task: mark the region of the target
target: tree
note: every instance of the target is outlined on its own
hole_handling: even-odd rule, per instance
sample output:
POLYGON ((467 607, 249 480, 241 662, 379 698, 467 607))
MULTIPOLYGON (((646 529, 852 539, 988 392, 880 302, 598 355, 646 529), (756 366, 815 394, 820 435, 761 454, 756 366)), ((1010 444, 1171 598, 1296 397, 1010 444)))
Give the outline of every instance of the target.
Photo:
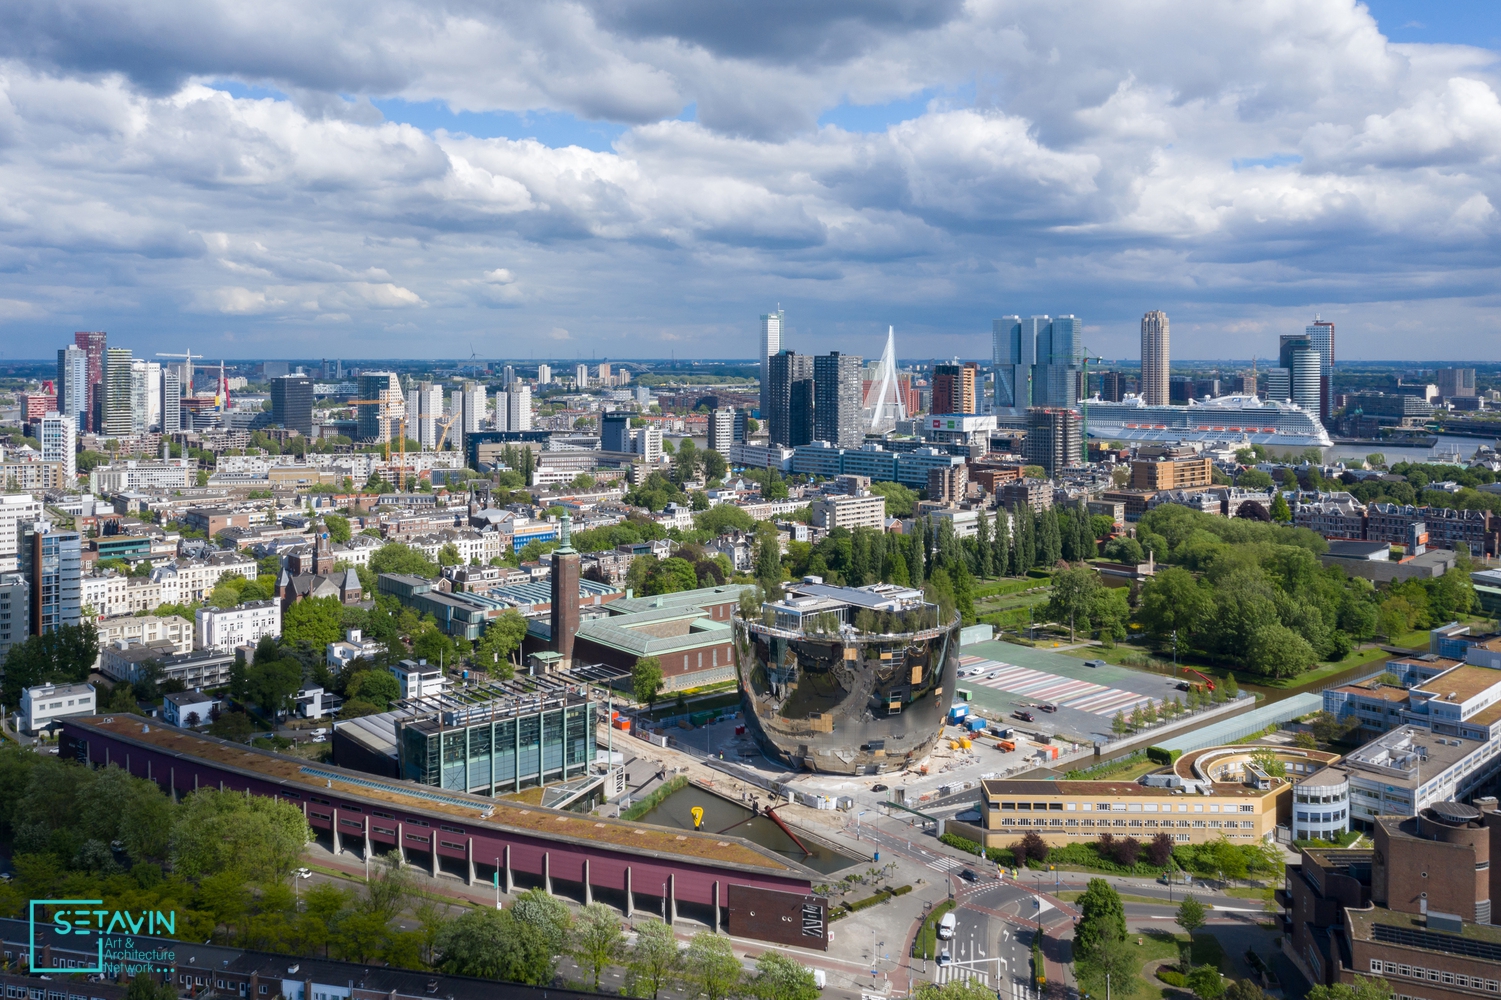
POLYGON ((527 619, 512 607, 491 620, 475 649, 475 660, 490 670, 499 672, 505 680, 514 674, 509 661, 512 654, 521 647, 527 632, 527 619))
POLYGON ((1122 736, 1128 731, 1128 724, 1122 711, 1118 710, 1112 720, 1111 727, 1113 735, 1122 736))
POLYGON ((1103 925, 1087 952, 1079 949, 1077 931, 1075 942, 1075 969, 1081 992, 1094 997, 1105 997, 1108 982, 1111 992, 1119 991, 1118 995, 1129 996, 1135 992, 1139 982, 1137 975, 1141 967, 1141 961, 1134 943, 1127 940, 1122 922, 1121 927, 1113 923, 1103 925))
POLYGON ((1076 625, 1088 630, 1090 626, 1089 613, 1102 586, 1097 572, 1090 568, 1081 566, 1054 574, 1046 613, 1052 621, 1068 621, 1070 629, 1070 641, 1074 639, 1076 625))
POLYGON ((1250 760, 1269 776, 1275 778, 1287 778, 1286 766, 1273 750, 1266 748, 1259 748, 1251 752, 1250 760))
POLYGON ((697 575, 692 564, 685 559, 674 556, 662 560, 652 567, 647 577, 645 593, 651 595, 665 594, 695 589, 698 584, 697 575))
POLYGON ((344 606, 337 597, 305 598, 294 603, 283 615, 283 639, 289 643, 306 642, 314 649, 321 651, 329 644, 341 640, 343 633, 342 621, 344 606))
POLYGON ((766 951, 757 960, 757 975, 749 985, 749 992, 759 1000, 817 1000, 820 991, 812 971, 794 959, 775 951, 766 951))
POLYGON ((755 520, 741 508, 730 504, 720 504, 711 507, 694 516, 695 527, 702 531, 710 532, 715 535, 721 535, 733 530, 750 531, 755 527, 755 520))
POLYGON ((591 903, 582 910, 574 921, 570 942, 570 953, 578 960, 580 967, 592 974, 594 992, 598 993, 603 969, 618 960, 624 952, 624 939, 620 920, 609 907, 601 903, 591 903))
POLYGON ((1225 990, 1223 978, 1217 969, 1207 965, 1192 968, 1187 975, 1187 984, 1194 993, 1205 1000, 1217 1000, 1225 990))
POLYGON ((1180 905, 1175 916, 1175 922, 1192 938, 1195 932, 1205 924, 1207 917, 1206 910, 1202 903, 1193 895, 1189 893, 1180 905))
POLYGON ((886 500, 886 515, 890 517, 903 518, 911 516, 919 495, 913 490, 899 483, 886 481, 872 483, 869 489, 872 493, 883 496, 886 500))
POLYGON ((401 911, 414 890, 411 874, 402 864, 398 853, 392 852, 377 858, 365 883, 365 897, 362 903, 362 909, 380 918, 382 924, 387 923, 401 911))
POLYGON ((210 723, 209 730, 210 734, 219 738, 235 742, 243 742, 248 739, 253 731, 253 726, 250 719, 244 712, 234 711, 224 713, 210 723))
POLYGON ((457 648, 453 640, 435 625, 426 625, 414 638, 412 646, 414 655, 431 663, 446 667, 454 663, 458 654, 457 648))
POLYGON ((461 565, 463 561, 461 555, 453 542, 447 542, 440 548, 437 561, 440 566, 445 567, 461 565))
POLYGON ((913 1000, 995 1000, 996 991, 986 987, 977 979, 964 978, 951 980, 941 985, 927 981, 919 982, 912 992, 913 1000))
POLYGON ((171 982, 157 982, 149 974, 141 973, 132 978, 125 995, 125 1000, 178 1000, 178 991, 171 982))
POLYGON ((676 982, 683 968, 683 957, 670 927, 660 921, 647 920, 637 924, 637 939, 629 955, 627 969, 633 986, 632 995, 658 1000, 663 989, 671 988, 676 982))
POLYGON ((247 670, 248 694, 250 700, 268 714, 273 714, 289 709, 292 697, 302 687, 303 673, 302 663, 294 659, 288 658, 265 663, 256 663, 247 670))
POLYGON ((1157 833, 1146 847, 1148 862, 1155 867, 1166 867, 1171 859, 1174 842, 1171 834, 1157 833))
POLYGON ((1213 611, 1213 603, 1209 594, 1187 570, 1174 566, 1161 569, 1143 588, 1138 618, 1147 631, 1160 641, 1169 639, 1175 631, 1182 633, 1182 639, 1193 633, 1209 618, 1213 611))
POLYGON ((1316 654, 1306 639, 1281 624, 1272 623, 1261 626, 1251 635, 1246 655, 1247 667, 1255 672, 1269 677, 1285 677, 1296 676, 1311 667, 1316 661, 1316 654))
POLYGON ((514 937, 514 921, 510 912, 481 908, 467 911, 439 931, 434 948, 442 957, 438 964, 443 971, 451 974, 496 979, 507 969, 506 957, 514 937))
POLYGON ((379 669, 361 670, 348 679, 345 689, 346 698, 367 700, 379 706, 384 710, 394 701, 401 697, 399 680, 388 671, 379 669))
POLYGON ((696 993, 705 995, 706 1000, 725 1000, 736 992, 743 978, 743 970, 727 938, 708 931, 700 931, 693 936, 685 955, 686 979, 696 993))
POLYGON ((1267 996, 1260 986, 1249 980, 1235 980, 1225 991, 1225 1000, 1267 1000, 1267 996))
POLYGON ((1274 522, 1286 524, 1292 521, 1292 514, 1284 494, 1279 490, 1273 500, 1270 512, 1270 516, 1274 522))
POLYGON ((331 544, 345 544, 351 539, 352 532, 349 520, 341 515, 333 514, 325 514, 322 519, 331 544))
POLYGON ((414 575, 430 578, 438 577, 438 566, 422 552, 402 543, 393 542, 385 545, 372 554, 369 565, 371 572, 377 575, 388 573, 414 575))
POLYGON ((1118 892, 1104 879, 1092 878, 1076 904, 1081 912, 1075 934, 1075 954, 1090 956, 1103 939, 1113 934, 1116 939, 1125 940, 1126 929, 1123 903, 1118 892))
POLYGON ((656 698, 663 686, 663 676, 660 660, 654 656, 647 656, 638 659, 632 669, 632 690, 637 702, 648 705, 648 710, 653 706, 656 698))
POLYGON ((300 810, 287 801, 204 788, 193 793, 180 804, 170 839, 170 857, 175 873, 197 880, 211 873, 228 872, 243 880, 269 884, 281 882, 288 877, 312 835, 300 810))
POLYGON ((98 634, 92 622, 85 621, 77 625, 64 625, 38 636, 33 636, 11 648, 4 661, 3 681, 0 685, 0 701, 13 706, 18 705, 22 689, 49 682, 77 683, 86 680, 99 654, 98 634))
POLYGON ((1307 1000, 1389 1000, 1394 995, 1390 985, 1385 979, 1377 977, 1366 977, 1356 974, 1354 984, 1337 983, 1331 986, 1316 985, 1311 988, 1306 995, 1307 1000))

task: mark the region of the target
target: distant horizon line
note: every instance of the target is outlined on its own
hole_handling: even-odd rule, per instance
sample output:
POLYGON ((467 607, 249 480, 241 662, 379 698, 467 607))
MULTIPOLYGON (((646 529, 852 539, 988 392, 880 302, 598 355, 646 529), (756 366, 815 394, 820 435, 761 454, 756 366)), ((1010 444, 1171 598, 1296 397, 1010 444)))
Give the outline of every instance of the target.
MULTIPOLYGON (((421 364, 450 364, 456 368, 474 367, 478 365, 508 364, 518 367, 535 367, 540 364, 570 366, 627 363, 639 364, 662 363, 669 365, 701 364, 720 365, 755 365, 760 363, 757 358, 659 358, 623 356, 583 360, 575 359, 441 359, 382 357, 332 358, 326 359, 344 365, 382 363, 421 364)), ((1335 368, 1361 365, 1437 367, 1473 366, 1501 367, 1501 360, 1431 359, 1375 359, 1335 360, 1335 368)), ((1187 358, 1170 360, 1169 365, 1256 365, 1259 369, 1277 366, 1264 364, 1270 357, 1237 359, 1187 358)), ((325 360, 289 359, 276 357, 234 358, 225 356, 222 361, 225 365, 256 364, 271 362, 310 367, 325 360)), ((56 365, 56 358, 12 359, 0 358, 0 366, 19 365, 56 365)), ((945 363, 954 361, 954 355, 897 358, 898 363, 945 363)), ((1105 365, 1141 366, 1140 359, 1106 359, 1105 365)), ((219 367, 220 359, 198 362, 194 367, 206 369, 219 367)), ((977 362, 983 367, 994 367, 995 362, 959 357, 961 363, 977 362)), ((873 363, 879 360, 876 356, 854 355, 873 363)), ((142 359, 155 356, 142 354, 142 359)))

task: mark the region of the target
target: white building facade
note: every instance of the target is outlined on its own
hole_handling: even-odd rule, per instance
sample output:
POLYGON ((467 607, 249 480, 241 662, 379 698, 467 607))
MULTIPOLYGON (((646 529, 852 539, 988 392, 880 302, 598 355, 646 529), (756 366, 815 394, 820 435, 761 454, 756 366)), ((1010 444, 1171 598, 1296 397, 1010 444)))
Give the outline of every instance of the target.
POLYGON ((195 612, 196 622, 195 647, 202 649, 231 650, 240 645, 253 645, 263 637, 280 637, 282 624, 280 602, 274 599, 250 603, 231 608, 200 608, 195 612))

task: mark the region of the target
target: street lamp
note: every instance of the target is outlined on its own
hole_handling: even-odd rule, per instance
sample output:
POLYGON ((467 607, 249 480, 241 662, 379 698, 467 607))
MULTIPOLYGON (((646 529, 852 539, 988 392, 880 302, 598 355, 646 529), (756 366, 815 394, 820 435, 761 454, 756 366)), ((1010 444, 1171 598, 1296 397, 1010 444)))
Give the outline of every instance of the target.
POLYGON ((857 812, 856 819, 856 825, 855 836, 858 841, 860 838, 859 828, 860 824, 860 818, 868 812, 868 810, 861 810, 857 812))
POLYGON ((499 879, 501 860, 499 856, 497 856, 494 876, 494 880, 496 892, 496 909, 501 910, 502 908, 500 884, 499 879))

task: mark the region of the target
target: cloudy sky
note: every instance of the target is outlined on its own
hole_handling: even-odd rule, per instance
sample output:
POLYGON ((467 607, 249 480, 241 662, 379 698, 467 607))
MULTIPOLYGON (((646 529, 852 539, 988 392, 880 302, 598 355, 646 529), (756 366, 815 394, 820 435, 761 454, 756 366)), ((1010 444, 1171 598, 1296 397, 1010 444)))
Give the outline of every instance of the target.
POLYGON ((797 349, 877 354, 889 323, 904 357, 988 357, 990 319, 1008 313, 1082 315, 1095 354, 1135 358, 1141 312, 1167 310, 1177 358, 1267 357, 1279 333, 1299 329, 1317 312, 1337 322, 1340 358, 1501 359, 1497 253, 1501 222, 1501 18, 1489 3, 1325 0, 805 0, 351 1, 12 0, 0 6, 0 351, 5 358, 47 357, 76 329, 106 329, 115 345, 243 357, 751 357, 761 313, 782 304, 797 349))

